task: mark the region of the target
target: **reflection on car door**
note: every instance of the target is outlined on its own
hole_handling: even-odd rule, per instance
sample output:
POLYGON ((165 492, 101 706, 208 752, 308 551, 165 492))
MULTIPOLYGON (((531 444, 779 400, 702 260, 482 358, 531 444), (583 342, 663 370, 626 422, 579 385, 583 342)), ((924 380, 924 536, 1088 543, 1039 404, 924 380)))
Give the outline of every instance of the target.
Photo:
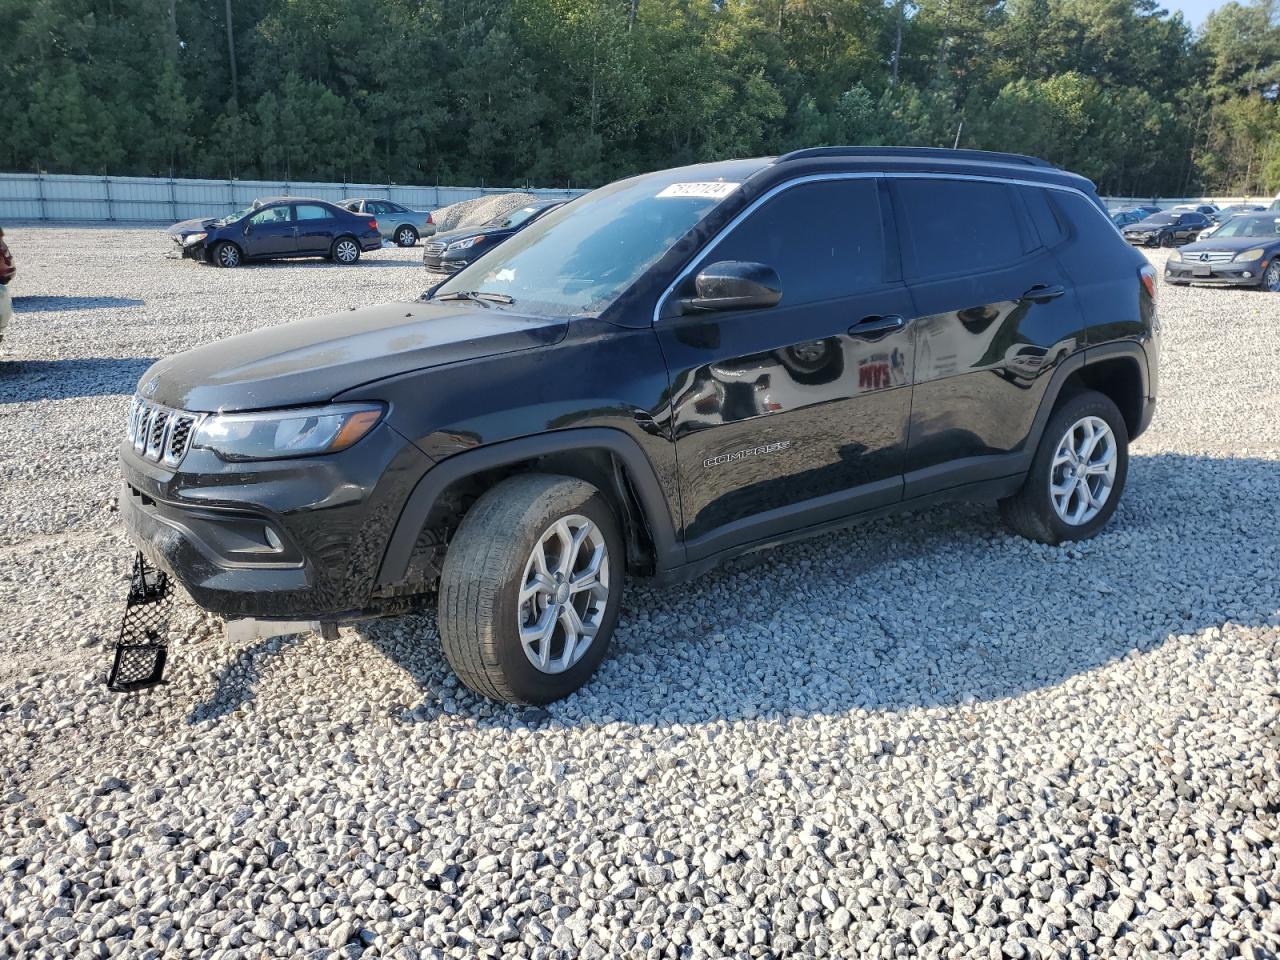
POLYGON ((903 177, 891 180, 902 240, 903 264, 914 306, 916 345, 905 495, 909 498, 968 483, 1012 475, 1025 468, 1013 462, 1021 455, 1049 375, 1061 360, 1083 345, 1081 316, 1074 288, 1049 246, 1065 236, 1041 190, 978 180, 903 177), (1057 232, 1047 246, 1040 233, 1057 232))
POLYGON ((290 255, 297 251, 297 242, 291 206, 285 204, 263 208, 250 218, 245 235, 245 252, 248 257, 266 257, 290 255))
POLYGON ((895 242, 886 243, 885 203, 879 178, 872 176, 803 182, 787 186, 751 211, 700 259, 663 304, 656 329, 671 375, 672 408, 688 556, 691 561, 724 548, 763 539, 799 525, 823 522, 900 499, 910 399, 911 333, 903 318, 910 310, 910 298, 901 282, 895 242), (702 266, 728 260, 765 263, 779 272, 782 302, 767 309, 679 314, 678 298, 692 295, 693 278, 702 266))
POLYGON ((317 204, 298 204, 294 207, 297 231, 297 251, 302 254, 324 254, 328 252, 336 233, 336 222, 332 213, 328 208, 317 204))

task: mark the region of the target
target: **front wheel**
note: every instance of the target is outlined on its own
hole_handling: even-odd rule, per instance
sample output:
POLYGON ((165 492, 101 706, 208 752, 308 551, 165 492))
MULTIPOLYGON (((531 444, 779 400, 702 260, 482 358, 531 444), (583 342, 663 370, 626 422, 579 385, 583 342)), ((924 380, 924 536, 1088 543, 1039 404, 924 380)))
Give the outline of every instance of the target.
POLYGON ((1051 545, 1090 538, 1098 533, 1116 509, 1126 481, 1128 462, 1128 431, 1118 408, 1108 396, 1088 389, 1071 395, 1059 404, 1045 428, 1024 484, 1017 494, 999 502, 1000 511, 1007 525, 1015 532, 1027 538, 1051 545))
POLYGON ((1280 292, 1280 259, 1276 259, 1270 264, 1264 274, 1261 284, 1262 288, 1269 292, 1280 292))
POLYGON ((212 259, 215 265, 224 268, 235 268, 241 264, 242 257, 240 249, 233 243, 225 241, 220 243, 214 248, 212 259))
POLYGON ((543 474, 528 474, 509 478, 485 493, 465 515, 448 549, 440 580, 437 621, 445 657, 464 684, 481 695, 509 703, 543 704, 565 697, 586 683, 604 656, 618 616, 624 573, 624 548, 613 510, 597 488, 576 478, 543 474))
POLYGON ((360 258, 360 248, 354 239, 347 237, 340 237, 334 243, 331 249, 331 257, 335 262, 345 265, 355 264, 360 258))
POLYGON ((1159 246, 1166 248, 1172 248, 1175 244, 1175 237, 1171 234, 1166 234, 1159 238, 1159 246))
POLYGON ((417 243, 418 237, 417 231, 411 225, 402 225, 396 231, 394 235, 395 242, 401 247, 412 247, 417 243))

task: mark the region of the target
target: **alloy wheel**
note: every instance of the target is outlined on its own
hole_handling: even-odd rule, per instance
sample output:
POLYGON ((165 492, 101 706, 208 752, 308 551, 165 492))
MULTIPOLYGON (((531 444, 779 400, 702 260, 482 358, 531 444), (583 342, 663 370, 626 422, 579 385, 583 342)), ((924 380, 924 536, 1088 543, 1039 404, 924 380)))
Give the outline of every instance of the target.
POLYGON ((1275 260, 1269 266, 1264 276, 1264 286, 1270 292, 1280 292, 1280 260, 1275 260))
POLYGON ((610 575, 608 548, 602 530, 586 516, 572 515, 558 520, 539 537, 525 566, 518 603, 517 623, 521 645, 528 660, 539 671, 550 674, 564 673, 579 662, 590 647, 604 619, 609 597, 610 575))
POLYGON ((220 249, 218 254, 221 265, 228 268, 232 268, 238 266, 240 259, 240 254, 238 249, 233 245, 228 243, 223 245, 220 249))
POLYGON ((1095 416, 1086 416, 1075 422, 1062 437, 1053 458, 1049 480, 1051 498, 1055 512, 1062 521, 1073 526, 1084 525, 1098 515, 1108 501, 1115 483, 1118 447, 1115 435, 1105 420, 1095 416))
POLYGON ((415 241, 413 233, 409 228, 405 227, 398 232, 397 241, 398 245, 405 247, 411 246, 415 241))
POLYGON ((340 262, 349 264, 355 261, 358 256, 358 249, 353 241, 349 240, 343 240, 338 243, 335 252, 336 257, 340 262))

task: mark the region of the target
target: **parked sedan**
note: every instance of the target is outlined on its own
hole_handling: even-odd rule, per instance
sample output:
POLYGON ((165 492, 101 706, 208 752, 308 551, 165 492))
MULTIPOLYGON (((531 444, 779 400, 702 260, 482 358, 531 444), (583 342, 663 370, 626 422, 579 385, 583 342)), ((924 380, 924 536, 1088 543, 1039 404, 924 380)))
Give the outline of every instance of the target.
POLYGON ((1280 214, 1274 211, 1233 217, 1207 241, 1193 243, 1171 253, 1165 264, 1165 282, 1175 285, 1198 283, 1232 286, 1255 286, 1273 292, 1280 292, 1280 214))
POLYGON ((205 261, 226 268, 236 267, 246 261, 304 257, 323 257, 345 265, 357 263, 362 251, 378 250, 383 244, 378 222, 370 216, 355 214, 322 200, 299 198, 278 198, 249 207, 218 220, 202 221, 185 221, 170 228, 168 233, 181 247, 183 257, 205 261))
POLYGON ((353 213, 370 215, 377 219, 383 237, 402 247, 414 247, 418 239, 433 236, 437 230, 430 211, 416 211, 390 200, 367 198, 354 198, 340 202, 343 208, 353 213))
POLYGON ((1142 221, 1151 214, 1139 208, 1125 210, 1114 212, 1110 214, 1112 221, 1119 228, 1142 221))
POLYGON ((4 239, 4 231, 0 227, 0 344, 2 342, 12 315, 12 301, 8 288, 8 284, 16 274, 17 270, 11 253, 4 239))
POLYGON ((425 245, 423 262, 428 271, 439 273, 453 273, 468 265, 483 254, 553 210, 565 204, 567 199, 535 201, 494 219, 478 227, 462 228, 438 234, 425 245))
POLYGON ((1171 247, 1193 241, 1200 231, 1206 228, 1210 222, 1206 216, 1197 212, 1170 212, 1156 214, 1140 222, 1124 227, 1122 232, 1126 240, 1135 245, 1171 247))

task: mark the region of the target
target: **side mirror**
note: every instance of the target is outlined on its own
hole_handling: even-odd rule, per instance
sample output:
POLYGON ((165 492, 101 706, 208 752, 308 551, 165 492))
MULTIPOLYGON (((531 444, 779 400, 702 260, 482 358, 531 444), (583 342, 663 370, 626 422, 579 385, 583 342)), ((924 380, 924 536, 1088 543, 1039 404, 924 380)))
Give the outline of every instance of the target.
POLYGON ((722 261, 704 267, 695 278, 696 296, 681 300, 682 312, 757 309, 771 307, 780 302, 782 295, 779 275, 773 268, 762 263, 739 261, 722 261))

